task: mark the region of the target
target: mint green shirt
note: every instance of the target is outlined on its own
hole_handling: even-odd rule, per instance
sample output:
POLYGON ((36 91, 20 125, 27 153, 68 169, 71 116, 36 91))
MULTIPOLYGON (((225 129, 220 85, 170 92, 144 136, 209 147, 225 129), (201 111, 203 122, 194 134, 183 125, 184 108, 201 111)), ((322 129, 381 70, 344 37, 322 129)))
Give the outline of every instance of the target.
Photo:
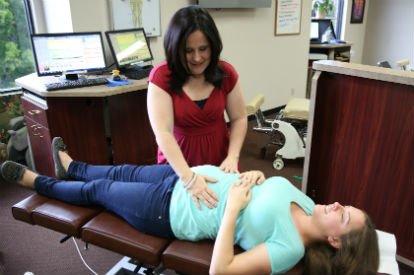
MULTIPOLYGON (((252 198, 248 205, 240 213, 236 221, 235 242, 246 251, 264 242, 271 262, 272 273, 281 273, 289 270, 303 257, 305 249, 299 234, 292 220, 290 208, 292 202, 296 203, 309 215, 313 213, 314 204, 312 200, 295 187, 287 179, 280 177, 270 177, 263 184, 252 187, 252 198)), ((216 208, 210 209, 203 204, 200 211, 196 206, 179 180, 175 186, 172 194, 170 208, 170 221, 173 232, 178 239, 194 241, 205 239, 214 239, 217 235, 224 212, 229 188, 238 178, 238 174, 227 174, 214 166, 206 165, 192 168, 196 173, 210 176, 215 178, 219 181, 208 186, 218 195, 219 202, 216 208)))

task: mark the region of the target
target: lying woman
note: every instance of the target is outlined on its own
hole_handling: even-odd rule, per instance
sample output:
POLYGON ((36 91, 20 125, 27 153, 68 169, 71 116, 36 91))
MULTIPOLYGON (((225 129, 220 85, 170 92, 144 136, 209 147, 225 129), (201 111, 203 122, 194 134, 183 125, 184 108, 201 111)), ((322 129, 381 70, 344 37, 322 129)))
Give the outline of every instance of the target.
POLYGON ((120 216, 138 230, 145 233, 163 237, 194 241, 205 239, 216 239, 210 269, 211 274, 259 274, 280 273, 288 271, 305 255, 305 274, 371 274, 377 271, 379 263, 379 256, 376 232, 370 219, 364 211, 350 206, 343 206, 336 202, 329 205, 315 205, 312 200, 283 178, 273 177, 265 180, 263 173, 259 171, 251 171, 239 174, 228 174, 213 166, 200 166, 191 168, 196 173, 216 178, 217 182, 209 185, 220 198, 217 206, 210 208, 203 204, 199 209, 186 190, 192 185, 192 181, 182 183, 171 167, 167 165, 137 166, 128 165, 112 166, 94 166, 72 160, 64 150, 65 146, 61 138, 55 138, 52 143, 52 148, 57 174, 72 180, 62 180, 39 175, 19 164, 9 161, 2 164, 1 173, 6 180, 34 189, 40 194, 76 205, 99 205, 120 216), (240 254, 234 255, 233 246, 235 242, 246 251, 240 254))

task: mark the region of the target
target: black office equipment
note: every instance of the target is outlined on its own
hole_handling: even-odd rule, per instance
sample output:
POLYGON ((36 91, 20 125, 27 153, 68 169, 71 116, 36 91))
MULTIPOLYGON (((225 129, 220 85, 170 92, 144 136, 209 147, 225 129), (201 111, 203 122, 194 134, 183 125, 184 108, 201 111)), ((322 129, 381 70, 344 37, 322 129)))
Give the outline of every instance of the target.
POLYGON ((60 75, 65 74, 67 79, 74 80, 78 78, 77 72, 91 72, 104 70, 106 66, 102 37, 100 32, 84 32, 82 33, 63 33, 41 34, 35 34, 31 35, 32 44, 35 60, 37 72, 39 76, 54 75, 60 75))
POLYGON ((108 83, 108 79, 101 77, 97 77, 99 78, 79 78, 75 80, 61 80, 57 82, 46 83, 45 85, 47 91, 59 90, 64 89, 71 89, 90 86, 103 85, 108 83))
POLYGON ((385 60, 383 61, 379 61, 377 64, 377 66, 385 68, 391 68, 391 66, 389 62, 385 60))
POLYGON ((153 57, 143 28, 137 28, 135 29, 128 29, 124 30, 108 31, 105 33, 116 64, 122 74, 132 79, 141 79, 147 77, 152 69, 152 65, 143 65, 145 62, 153 60, 153 57))

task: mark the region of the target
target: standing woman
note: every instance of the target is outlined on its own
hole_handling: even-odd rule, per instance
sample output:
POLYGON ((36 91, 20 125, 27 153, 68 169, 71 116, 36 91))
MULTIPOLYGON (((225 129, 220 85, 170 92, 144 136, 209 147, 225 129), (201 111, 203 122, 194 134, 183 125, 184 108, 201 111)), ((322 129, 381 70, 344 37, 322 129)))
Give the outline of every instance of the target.
POLYGON ((237 73, 232 65, 219 59, 222 48, 222 42, 216 26, 212 18, 206 10, 196 6, 190 6, 178 10, 172 18, 164 39, 164 47, 167 60, 154 68, 149 76, 148 97, 148 111, 150 120, 158 145, 158 164, 169 163, 184 183, 197 205, 203 202, 210 207, 215 207, 217 200, 216 194, 207 186, 207 182, 214 182, 214 179, 192 172, 189 167, 204 164, 218 165, 224 172, 238 172, 238 163, 240 151, 246 134, 247 120, 244 101, 237 73), (224 117, 224 110, 228 115, 231 125, 229 132, 224 117))

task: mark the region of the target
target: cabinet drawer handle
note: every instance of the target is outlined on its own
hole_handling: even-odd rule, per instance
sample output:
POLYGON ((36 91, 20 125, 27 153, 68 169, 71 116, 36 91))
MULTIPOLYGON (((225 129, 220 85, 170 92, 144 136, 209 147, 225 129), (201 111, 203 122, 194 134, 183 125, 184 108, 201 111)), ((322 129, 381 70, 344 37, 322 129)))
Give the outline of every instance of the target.
POLYGON ((41 111, 39 110, 33 109, 35 110, 29 110, 28 113, 30 115, 36 115, 41 113, 41 111))
POLYGON ((42 129, 42 126, 36 125, 31 125, 30 127, 34 130, 42 129))

